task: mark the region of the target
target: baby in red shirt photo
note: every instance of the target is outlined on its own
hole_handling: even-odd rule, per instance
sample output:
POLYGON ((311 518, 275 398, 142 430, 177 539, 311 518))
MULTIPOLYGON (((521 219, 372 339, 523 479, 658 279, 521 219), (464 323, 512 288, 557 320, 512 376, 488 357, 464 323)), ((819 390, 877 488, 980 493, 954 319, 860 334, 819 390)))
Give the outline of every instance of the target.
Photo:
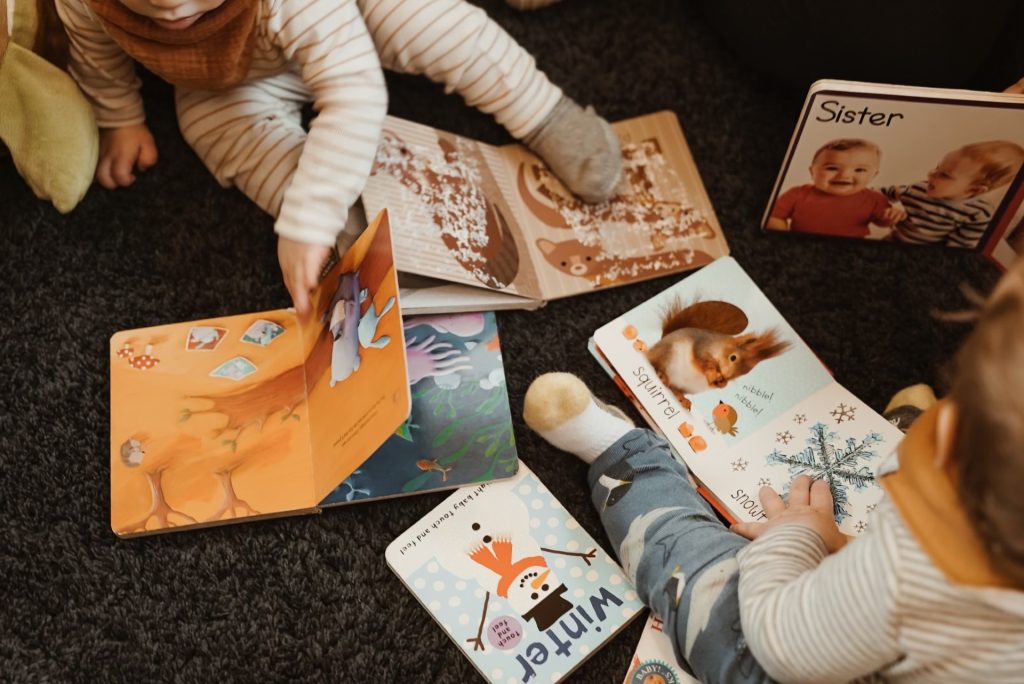
POLYGON ((817 150, 811 162, 810 171, 812 183, 794 187, 781 194, 773 206, 766 228, 847 237, 868 237, 870 233, 869 224, 890 227, 904 216, 900 208, 894 207, 882 193, 867 187, 879 172, 881 152, 877 145, 866 140, 850 138, 830 141, 817 150))

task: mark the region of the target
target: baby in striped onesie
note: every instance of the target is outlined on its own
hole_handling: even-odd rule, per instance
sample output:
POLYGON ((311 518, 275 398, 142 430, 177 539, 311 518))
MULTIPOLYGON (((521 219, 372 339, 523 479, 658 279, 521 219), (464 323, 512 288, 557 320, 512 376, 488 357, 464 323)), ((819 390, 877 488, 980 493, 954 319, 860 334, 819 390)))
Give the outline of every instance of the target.
POLYGON ((561 372, 537 377, 525 396, 523 419, 546 440, 591 464, 587 480, 606 532, 641 597, 662 620, 676 654, 702 682, 843 682, 862 677, 887 681, 1024 682, 1024 341, 1024 258, 1016 261, 980 312, 977 325, 958 354, 951 393, 918 417, 879 474, 885 493, 862 535, 850 540, 836 527, 828 484, 802 476, 793 480, 787 502, 767 486, 759 493, 768 521, 725 527, 688 480, 686 468, 674 458, 667 443, 650 430, 634 428, 625 415, 598 402, 579 378, 561 372))
MULTIPOLYGON (((587 201, 599 201, 610 196, 622 170, 619 142, 606 120, 570 100, 537 69, 533 58, 479 8, 458 0, 57 0, 57 7, 70 39, 70 71, 93 106, 101 132, 96 180, 106 188, 131 185, 136 170, 146 170, 158 160, 154 140, 146 125, 133 58, 174 86, 181 133, 223 186, 236 186, 276 219, 279 260, 286 285, 300 315, 309 311, 309 293, 371 170, 388 104, 382 67, 402 72, 424 74, 463 96, 467 103, 489 114, 542 158, 569 189, 587 201), (301 107, 311 102, 316 114, 306 131, 301 124, 301 107)), ((530 0, 512 0, 514 5, 532 6, 530 0)))

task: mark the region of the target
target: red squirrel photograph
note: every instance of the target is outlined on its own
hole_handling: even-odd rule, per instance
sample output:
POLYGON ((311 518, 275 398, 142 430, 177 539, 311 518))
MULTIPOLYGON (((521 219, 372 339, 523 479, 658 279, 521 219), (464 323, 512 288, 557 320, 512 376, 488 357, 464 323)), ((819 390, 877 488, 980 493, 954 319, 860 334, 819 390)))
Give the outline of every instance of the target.
POLYGON ((773 328, 760 332, 743 333, 749 322, 745 313, 735 305, 722 301, 701 301, 685 304, 677 298, 666 307, 661 318, 662 338, 646 351, 646 355, 661 380, 676 396, 686 409, 691 406, 687 396, 712 389, 722 389, 732 380, 748 373, 760 362, 780 355, 790 347, 790 342, 780 339, 778 331, 773 328))

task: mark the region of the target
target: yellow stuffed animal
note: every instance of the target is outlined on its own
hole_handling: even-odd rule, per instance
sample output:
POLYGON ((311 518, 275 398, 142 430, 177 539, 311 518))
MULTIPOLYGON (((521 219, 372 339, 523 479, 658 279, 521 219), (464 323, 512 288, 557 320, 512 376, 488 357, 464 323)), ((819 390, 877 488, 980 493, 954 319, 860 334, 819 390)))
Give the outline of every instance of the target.
POLYGON ((77 206, 92 182, 98 157, 98 133, 91 107, 70 77, 62 68, 66 62, 66 38, 51 0, 0 0, 0 140, 9 150, 17 170, 39 198, 49 200, 63 214, 77 206))

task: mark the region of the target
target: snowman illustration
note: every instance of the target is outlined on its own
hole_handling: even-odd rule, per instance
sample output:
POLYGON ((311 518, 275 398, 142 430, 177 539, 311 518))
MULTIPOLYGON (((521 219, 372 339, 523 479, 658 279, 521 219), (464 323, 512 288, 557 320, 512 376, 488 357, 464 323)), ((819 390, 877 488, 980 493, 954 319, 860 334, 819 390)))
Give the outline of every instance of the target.
POLYGON ((491 593, 501 597, 526 621, 533 621, 539 631, 545 630, 572 608, 573 604, 562 596, 568 590, 549 566, 543 552, 579 557, 589 566, 596 553, 596 549, 581 553, 542 548, 531 536, 529 514, 522 500, 509 491, 495 490, 488 494, 488 505, 478 507, 453 529, 451 553, 437 553, 437 561, 453 574, 476 582, 487 591, 477 636, 466 640, 474 644, 474 650, 484 650, 481 636, 491 593))

